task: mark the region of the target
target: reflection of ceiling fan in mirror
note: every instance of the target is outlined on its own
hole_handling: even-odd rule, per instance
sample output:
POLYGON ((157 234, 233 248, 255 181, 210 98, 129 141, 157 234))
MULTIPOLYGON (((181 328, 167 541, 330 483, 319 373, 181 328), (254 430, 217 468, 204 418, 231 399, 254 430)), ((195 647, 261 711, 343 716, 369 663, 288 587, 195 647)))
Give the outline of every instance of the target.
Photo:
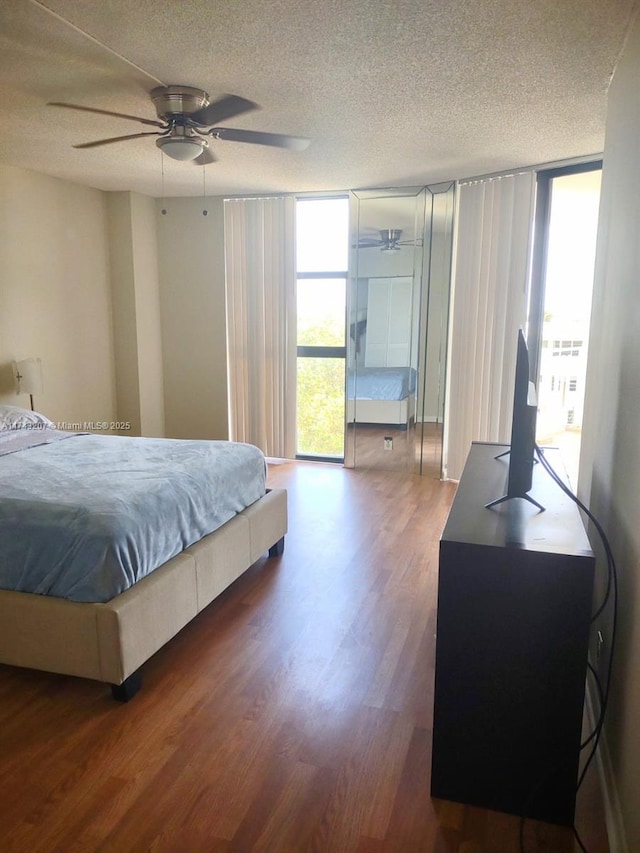
POLYGON ((368 229, 378 236, 361 236, 357 245, 358 248, 378 248, 384 252, 400 251, 403 246, 422 246, 422 239, 419 238, 411 240, 401 240, 403 229, 368 229))
POLYGON ((159 86, 151 91, 150 96, 155 106, 158 120, 68 103, 50 102, 49 105, 113 116, 160 128, 157 130, 113 137, 76 145, 75 148, 90 148, 146 136, 159 136, 155 143, 162 151, 173 159, 192 162, 198 165, 205 165, 216 160, 209 147, 208 138, 279 147, 294 150, 304 150, 309 144, 309 139, 284 135, 232 128, 220 127, 218 123, 259 107, 256 103, 235 95, 226 95, 211 103, 206 91, 187 86, 159 86))

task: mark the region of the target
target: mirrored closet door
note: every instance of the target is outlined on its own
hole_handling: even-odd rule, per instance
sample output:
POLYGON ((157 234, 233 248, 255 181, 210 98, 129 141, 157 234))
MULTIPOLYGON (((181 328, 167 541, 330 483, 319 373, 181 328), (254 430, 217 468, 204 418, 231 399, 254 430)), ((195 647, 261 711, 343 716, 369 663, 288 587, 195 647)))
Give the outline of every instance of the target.
POLYGON ((439 478, 441 473, 446 347, 450 284, 454 186, 450 183, 431 187, 355 191, 351 193, 351 247, 347 312, 347 388, 345 466, 400 470, 439 478))

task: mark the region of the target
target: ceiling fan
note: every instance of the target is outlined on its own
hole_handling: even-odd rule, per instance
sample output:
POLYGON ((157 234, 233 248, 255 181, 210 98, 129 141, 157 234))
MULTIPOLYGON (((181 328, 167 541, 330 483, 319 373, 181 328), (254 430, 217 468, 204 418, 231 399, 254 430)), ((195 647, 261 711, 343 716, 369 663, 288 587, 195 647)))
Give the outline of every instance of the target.
POLYGON ((402 246, 422 246, 422 239, 418 238, 413 240, 401 240, 402 229, 369 229, 379 236, 364 236, 359 239, 357 246, 359 248, 379 248, 382 252, 400 251, 402 246))
POLYGON ((198 165, 205 165, 213 162, 217 159, 210 149, 207 137, 217 139, 279 147, 294 150, 304 150, 311 141, 306 138, 218 126, 220 122, 259 107, 256 103, 235 95, 226 95, 212 102, 204 90, 187 86, 171 85, 154 88, 149 94, 155 106, 158 119, 150 119, 71 103, 51 102, 47 105, 119 117, 156 127, 160 130, 141 132, 74 145, 74 149, 90 148, 147 136, 157 136, 156 145, 171 158, 182 161, 190 161, 198 165))

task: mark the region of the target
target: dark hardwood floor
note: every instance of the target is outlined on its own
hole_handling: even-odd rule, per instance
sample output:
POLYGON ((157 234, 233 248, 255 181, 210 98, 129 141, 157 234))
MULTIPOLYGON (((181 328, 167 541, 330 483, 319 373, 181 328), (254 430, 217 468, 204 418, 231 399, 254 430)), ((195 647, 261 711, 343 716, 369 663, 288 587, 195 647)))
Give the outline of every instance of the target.
MULTIPOLYGON (((219 851, 289 853, 518 853, 518 820, 514 817, 429 798, 438 540, 455 489, 434 479, 386 472, 346 470, 336 465, 293 462, 270 466, 269 484, 289 489, 290 528, 283 557, 260 561, 145 666, 142 691, 127 705, 116 704, 103 684, 0 666, 0 849, 5 853, 128 853, 215 853, 219 851)), ((595 768, 579 798, 577 825, 590 853, 609 853, 595 768)), ((525 827, 526 853, 575 850, 571 831, 528 821, 525 827)))

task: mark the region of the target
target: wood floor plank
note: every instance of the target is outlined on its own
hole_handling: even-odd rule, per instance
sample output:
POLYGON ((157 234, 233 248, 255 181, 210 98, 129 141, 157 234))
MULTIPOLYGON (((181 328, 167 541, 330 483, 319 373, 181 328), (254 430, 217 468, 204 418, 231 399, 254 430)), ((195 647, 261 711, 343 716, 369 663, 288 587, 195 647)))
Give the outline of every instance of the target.
POLYGON ((439 831, 436 812, 433 804, 428 795, 426 780, 430 779, 431 743, 431 731, 415 727, 413 732, 400 778, 386 836, 389 840, 414 846, 418 849, 432 850, 435 838, 439 831))
POLYGON ((251 850, 266 853, 278 849, 286 853, 299 853, 308 847, 313 829, 325 809, 331 792, 335 784, 336 771, 297 762, 289 765, 289 772, 285 775, 276 769, 277 778, 273 778, 275 773, 271 769, 264 783, 262 796, 255 799, 232 841, 231 849, 235 851, 251 850))
MULTIPOLYGON (((333 465, 289 462, 269 467, 269 484, 288 489, 290 526, 284 554, 276 560, 261 559, 145 665, 143 690, 128 705, 115 704, 103 684, 0 666, 0 848, 5 853, 342 853, 518 853, 518 818, 429 798, 436 610, 438 541, 456 487, 436 480, 377 468, 372 459, 370 469, 356 472, 333 465)), ((593 770, 578 801, 578 817, 591 853, 608 853, 601 796, 593 770)), ((566 829, 526 821, 526 853, 573 851, 575 845, 566 829)))

